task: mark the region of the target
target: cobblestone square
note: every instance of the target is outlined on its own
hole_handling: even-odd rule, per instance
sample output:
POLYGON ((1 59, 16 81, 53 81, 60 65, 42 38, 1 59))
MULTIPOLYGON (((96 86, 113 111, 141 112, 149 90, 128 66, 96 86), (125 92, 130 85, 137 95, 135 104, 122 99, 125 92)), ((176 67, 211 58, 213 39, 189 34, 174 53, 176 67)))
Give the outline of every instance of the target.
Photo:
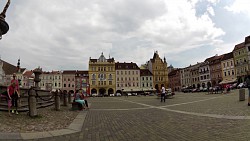
POLYGON ((216 140, 221 141, 242 141, 249 140, 250 122, 250 108, 247 104, 247 100, 243 101, 239 101, 239 90, 234 90, 227 94, 188 93, 176 93, 173 99, 167 99, 165 103, 161 103, 159 98, 155 96, 103 97, 88 98, 89 103, 91 103, 90 110, 86 111, 86 116, 81 131, 77 133, 69 134, 47 138, 35 139, 36 140, 60 140, 73 141, 77 140, 96 141, 126 141, 130 140, 135 141, 196 141, 205 140, 212 141, 216 140))

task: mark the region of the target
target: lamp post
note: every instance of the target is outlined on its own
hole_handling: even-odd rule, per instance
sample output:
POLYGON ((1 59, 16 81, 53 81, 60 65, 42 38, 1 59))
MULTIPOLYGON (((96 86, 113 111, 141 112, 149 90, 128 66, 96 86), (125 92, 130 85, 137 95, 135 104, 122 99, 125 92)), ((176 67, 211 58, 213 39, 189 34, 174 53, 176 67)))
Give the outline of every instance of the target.
POLYGON ((5 20, 6 14, 6 12, 10 4, 10 0, 8 0, 3 10, 0 15, 0 41, 2 39, 2 35, 6 34, 7 33, 9 29, 9 25, 8 24, 5 20))

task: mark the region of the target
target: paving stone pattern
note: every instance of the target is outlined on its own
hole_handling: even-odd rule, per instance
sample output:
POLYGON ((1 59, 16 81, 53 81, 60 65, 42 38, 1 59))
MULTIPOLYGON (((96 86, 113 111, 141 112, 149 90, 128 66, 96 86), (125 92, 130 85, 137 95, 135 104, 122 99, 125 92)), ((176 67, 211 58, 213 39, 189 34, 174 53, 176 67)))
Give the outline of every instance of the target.
MULTIPOLYGON (((245 141, 250 140, 250 119, 236 118, 239 116, 250 116, 250 106, 247 106, 247 101, 239 101, 238 90, 234 90, 227 94, 217 94, 197 93, 176 93, 173 99, 167 99, 165 103, 161 103, 159 98, 158 100, 156 96, 145 96, 115 97, 111 97, 89 98, 88 100, 91 105, 91 109, 88 111, 83 111, 87 114, 80 132, 58 136, 48 137, 50 138, 32 139, 34 140, 49 141, 47 140, 56 141, 237 141, 245 141), (227 119, 220 115, 232 116, 236 119, 227 119), (212 114, 217 118, 207 116, 207 115, 212 114)), ((0 136, 7 135, 0 133, 0 136)))

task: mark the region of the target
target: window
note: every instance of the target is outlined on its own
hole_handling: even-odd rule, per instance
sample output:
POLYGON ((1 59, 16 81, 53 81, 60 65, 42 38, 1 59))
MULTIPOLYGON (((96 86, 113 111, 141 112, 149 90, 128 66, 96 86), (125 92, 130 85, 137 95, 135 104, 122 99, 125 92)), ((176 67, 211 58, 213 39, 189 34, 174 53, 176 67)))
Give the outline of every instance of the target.
POLYGON ((66 84, 64 84, 64 87, 66 87, 66 84))
POLYGON ((109 85, 112 85, 112 81, 109 81, 109 85))
POLYGON ((92 74, 92 79, 96 79, 96 75, 94 74, 92 74))
POLYGON ((224 76, 226 76, 226 72, 224 72, 224 76))

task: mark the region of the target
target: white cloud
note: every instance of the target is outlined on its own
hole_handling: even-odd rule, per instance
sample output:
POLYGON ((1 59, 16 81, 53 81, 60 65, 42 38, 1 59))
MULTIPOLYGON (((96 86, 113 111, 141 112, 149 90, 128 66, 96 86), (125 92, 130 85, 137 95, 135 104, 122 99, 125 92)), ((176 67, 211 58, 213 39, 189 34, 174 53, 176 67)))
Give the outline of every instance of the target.
MULTIPOLYGON (((216 27, 209 15, 215 15, 213 8, 209 7, 203 15, 197 17, 195 7, 198 0, 157 0, 159 1, 149 0, 138 1, 132 0, 122 0, 110 1, 94 0, 90 1, 86 0, 72 0, 74 1, 62 0, 47 1, 41 0, 22 0, 22 2, 18 1, 12 4, 10 8, 7 12, 7 20, 10 26, 10 30, 0 43, 1 53, 2 59, 9 60, 15 64, 20 55, 22 66, 31 69, 35 67, 40 66, 46 70, 65 69, 88 69, 88 65, 89 57, 94 58, 98 58, 102 51, 107 58, 109 54, 117 61, 123 62, 125 61, 138 63, 138 65, 147 61, 152 57, 154 51, 158 50, 160 54, 165 54, 169 55, 173 52, 181 52, 206 45, 212 45, 221 42, 220 37, 226 33, 221 29, 216 27)), ((207 0, 214 4, 219 0, 207 0)), ((166 56, 167 58, 172 56, 166 56)))
POLYGON ((209 6, 207 9, 208 13, 212 16, 215 16, 215 13, 213 7, 209 6))
POLYGON ((232 5, 224 7, 226 8, 224 9, 228 9, 226 10, 236 13, 244 13, 249 15, 250 17, 250 7, 249 9, 250 5, 250 1, 244 0, 235 0, 232 5))

